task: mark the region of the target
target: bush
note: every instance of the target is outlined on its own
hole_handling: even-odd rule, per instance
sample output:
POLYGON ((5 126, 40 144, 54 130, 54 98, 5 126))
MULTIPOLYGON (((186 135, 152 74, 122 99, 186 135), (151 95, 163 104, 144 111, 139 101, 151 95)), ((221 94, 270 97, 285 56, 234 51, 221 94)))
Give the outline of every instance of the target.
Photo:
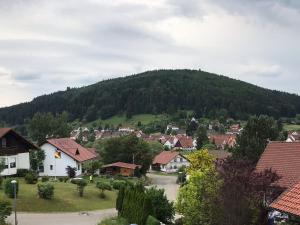
POLYGON ((28 184, 36 184, 38 180, 38 177, 36 173, 32 171, 29 171, 25 176, 25 182, 28 184))
POLYGON ((69 178, 74 178, 76 175, 76 168, 75 167, 67 166, 66 169, 67 174, 69 178))
POLYGON ((111 185, 107 182, 103 182, 99 181, 96 183, 96 187, 101 190, 100 196, 101 198, 105 198, 106 196, 104 192, 106 190, 110 190, 112 189, 111 185))
MULTIPOLYGON (((10 178, 8 180, 7 178, 4 182, 4 191, 6 195, 10 198, 14 198, 14 188, 14 184, 13 184, 10 182, 16 179, 10 178)), ((16 186, 16 194, 18 194, 19 185, 18 182, 15 184, 16 186)))
POLYGON ((38 195, 40 198, 47 199, 52 199, 54 194, 54 188, 53 184, 47 183, 42 183, 37 185, 38 191, 38 195))
POLYGON ((76 179, 72 179, 71 182, 72 183, 77 185, 78 192, 80 197, 83 197, 83 194, 85 186, 87 186, 87 181, 85 179, 79 178, 74 178, 76 179))
POLYGON ((16 176, 19 177, 25 177, 25 175, 30 171, 27 169, 17 169, 17 173, 16 176))
POLYGON ((0 189, 2 189, 3 181, 4 180, 3 177, 0 176, 0 189))
POLYGON ((169 202, 165 194, 164 189, 157 189, 153 187, 149 188, 151 189, 146 190, 146 194, 147 196, 151 201, 153 208, 153 213, 152 215, 159 220, 164 223, 167 224, 171 223, 174 217, 175 213, 173 202, 169 202))
POLYGON ((129 225, 128 221, 125 219, 121 217, 115 217, 113 218, 109 218, 102 221, 101 222, 101 223, 97 225, 129 225))
POLYGON ((1 224, 6 224, 5 221, 8 216, 10 216, 11 212, 12 212, 12 208, 10 203, 7 201, 1 201, 0 199, 0 224, 3 225, 1 224))
POLYGON ((158 220, 154 217, 150 215, 149 215, 146 222, 146 225, 160 225, 160 221, 158 220))
POLYGON ((41 179, 42 182, 48 182, 49 181, 49 177, 47 176, 43 176, 41 179))
POLYGON ((120 188, 126 185, 126 181, 120 180, 115 180, 113 181, 112 182, 112 187, 116 190, 120 190, 120 188))

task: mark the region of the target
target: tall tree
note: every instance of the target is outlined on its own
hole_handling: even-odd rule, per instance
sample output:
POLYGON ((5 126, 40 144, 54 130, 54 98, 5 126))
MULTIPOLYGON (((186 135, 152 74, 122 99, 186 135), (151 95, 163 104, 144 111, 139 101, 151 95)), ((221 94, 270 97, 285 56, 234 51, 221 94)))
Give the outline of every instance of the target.
POLYGON ((198 151, 190 155, 189 157, 191 165, 187 172, 190 177, 186 185, 180 188, 177 200, 177 210, 184 216, 183 221, 185 225, 212 225, 219 224, 219 214, 220 210, 217 202, 219 190, 222 184, 221 180, 219 178, 214 165, 214 158, 209 154, 207 150, 198 151))
POLYGON ((257 174, 255 171, 255 165, 250 161, 231 159, 233 158, 227 158, 226 160, 218 161, 217 166, 219 175, 223 183, 219 193, 219 200, 218 205, 221 213, 220 218, 222 222, 222 225, 238 225, 245 224, 254 225, 258 224, 263 225, 267 225, 267 213, 268 211, 265 203, 269 203, 279 196, 283 189, 274 185, 275 181, 279 179, 279 176, 271 170, 266 170, 257 174))
POLYGON ((258 117, 255 116, 250 118, 249 119, 241 135, 237 139, 237 143, 236 147, 232 149, 234 157, 246 159, 252 161, 254 164, 259 159, 267 144, 269 140, 276 140, 279 136, 279 131, 277 122, 271 117, 262 115, 258 117))
POLYGON ((96 148, 100 150, 100 154, 104 163, 111 163, 119 161, 129 163, 133 163, 142 165, 141 174, 145 174, 149 168, 153 158, 155 154, 151 150, 148 143, 140 139, 133 135, 128 135, 128 136, 106 139, 108 140, 97 142, 100 144, 96 144, 96 148))
POLYGON ((27 121, 27 126, 28 132, 31 138, 39 144, 43 142, 46 138, 51 137, 55 138, 62 137, 69 137, 71 129, 68 123, 68 113, 64 112, 62 114, 58 114, 54 116, 50 113, 39 113, 39 112, 34 115, 32 119, 27 121))
POLYGON ((199 126, 197 130, 196 135, 197 149, 201 149, 203 145, 207 144, 209 141, 207 134, 207 130, 205 126, 199 126))

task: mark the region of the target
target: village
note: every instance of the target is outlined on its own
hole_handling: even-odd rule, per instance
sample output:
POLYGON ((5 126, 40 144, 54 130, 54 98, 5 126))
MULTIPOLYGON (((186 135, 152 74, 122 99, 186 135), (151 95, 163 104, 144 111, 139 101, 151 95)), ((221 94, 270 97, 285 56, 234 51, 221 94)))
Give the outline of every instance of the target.
MULTIPOLYGON (((69 137, 57 138, 47 138, 38 145, 29 140, 11 128, 0 128, 1 158, 3 162, 1 173, 1 181, 4 186, 4 193, 0 195, 7 198, 17 198, 19 211, 38 212, 54 212, 58 209, 53 208, 51 201, 55 200, 57 194, 61 191, 69 190, 74 184, 78 187, 79 195, 83 199, 97 190, 91 190, 93 185, 100 190, 100 197, 95 204, 86 205, 84 204, 76 210, 89 211, 103 208, 101 201, 106 202, 104 207, 113 208, 115 196, 129 182, 136 185, 140 184, 148 188, 162 188, 166 200, 172 209, 170 215, 164 215, 167 219, 161 218, 157 221, 168 224, 172 222, 179 223, 184 213, 179 211, 175 212, 171 202, 182 201, 178 195, 181 187, 185 186, 193 176, 189 168, 195 167, 199 163, 204 163, 211 158, 214 162, 230 161, 237 145, 237 139, 247 128, 247 124, 243 127, 239 124, 233 124, 229 126, 227 131, 222 133, 216 132, 209 123, 204 130, 204 134, 195 131, 193 136, 189 136, 186 131, 173 124, 168 124, 165 133, 144 134, 143 131, 128 127, 121 127, 117 130, 92 130, 85 127, 76 128, 69 133, 69 137), (160 147, 150 158, 151 162, 145 163, 138 158, 138 152, 127 152, 125 161, 113 160, 117 155, 111 157, 108 164, 104 164, 105 152, 101 156, 101 150, 90 146, 89 140, 92 132, 94 143, 101 142, 101 149, 104 142, 114 142, 118 139, 127 138, 145 143, 154 143, 160 147), (51 199, 41 208, 31 207, 30 211, 26 208, 28 203, 22 203, 34 198, 33 185, 37 185, 39 199, 32 201, 38 206, 43 199, 51 199), (18 181, 19 191, 18 197, 13 194, 13 184, 11 183, 14 179, 18 181), (30 191, 27 196, 21 193, 30 191)), ((269 213, 265 216, 276 223, 284 221, 297 221, 300 216, 300 211, 297 211, 297 196, 300 186, 299 181, 300 175, 299 171, 300 163, 297 159, 297 155, 300 149, 300 134, 296 131, 286 132, 285 141, 268 141, 266 147, 257 162, 255 172, 260 174, 267 170, 276 171, 277 178, 273 178, 274 185, 280 189, 283 194, 279 195, 274 199, 265 199, 269 213)), ((108 218, 115 215, 115 211, 110 209, 104 217, 100 211, 97 220, 108 218)), ((20 215, 20 220, 24 219, 30 221, 36 219, 34 214, 28 214, 20 215)), ((191 118, 190 123, 195 123, 200 131, 203 127, 195 118, 191 118)), ((70 204, 64 211, 74 210, 70 204)), ((111 150, 107 154, 115 154, 111 150)), ((74 199, 74 194, 69 197, 74 199)), ((13 221, 13 216, 9 220, 13 221)), ((79 222, 83 218, 78 218, 79 222)))

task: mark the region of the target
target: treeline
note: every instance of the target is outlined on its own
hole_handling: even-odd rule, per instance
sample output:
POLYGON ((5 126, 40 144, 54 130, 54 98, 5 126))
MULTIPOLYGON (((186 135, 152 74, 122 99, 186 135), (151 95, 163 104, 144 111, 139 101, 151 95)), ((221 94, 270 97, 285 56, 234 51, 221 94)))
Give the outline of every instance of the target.
POLYGON ((250 115, 258 115, 263 114, 275 117, 294 117, 296 113, 300 113, 300 97, 296 95, 265 89, 240 81, 198 70, 157 70, 131 76, 103 81, 92 85, 80 88, 74 88, 35 98, 32 102, 17 105, 0 109, 0 121, 4 121, 10 125, 23 124, 25 118, 32 118, 36 112, 50 112, 54 114, 61 113, 64 111, 68 112, 71 120, 80 119, 78 120, 92 121, 99 118, 105 119, 120 113, 126 113, 127 117, 137 114, 148 113, 154 114, 161 113, 173 113, 179 110, 192 110, 196 112, 197 117, 207 117, 211 118, 216 117, 220 114, 227 114, 227 116, 237 119, 246 119, 250 115))

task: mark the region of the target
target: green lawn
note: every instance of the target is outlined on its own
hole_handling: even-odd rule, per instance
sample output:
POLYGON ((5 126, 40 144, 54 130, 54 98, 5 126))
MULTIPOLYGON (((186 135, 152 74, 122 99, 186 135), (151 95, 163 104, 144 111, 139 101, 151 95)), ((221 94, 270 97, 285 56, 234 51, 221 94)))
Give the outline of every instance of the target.
POLYGON ((124 115, 117 115, 112 117, 105 120, 101 120, 101 119, 95 121, 87 124, 87 126, 90 125, 94 124, 92 123, 102 124, 102 126, 106 124, 108 124, 116 126, 120 124, 122 124, 122 126, 129 126, 131 127, 136 126, 139 121, 144 125, 146 125, 150 123, 155 121, 159 121, 163 119, 167 118, 167 115, 159 114, 160 115, 146 114, 141 114, 137 115, 131 116, 133 117, 129 119, 124 115))
POLYGON ((300 131, 300 125, 292 124, 284 124, 284 126, 283 127, 285 131, 300 131))
MULTIPOLYGON (((54 193, 54 197, 52 200, 48 200, 40 199, 37 195, 37 185, 26 184, 23 179, 19 179, 19 193, 17 203, 18 211, 29 212, 69 212, 84 211, 104 209, 111 208, 115 208, 116 192, 112 191, 106 191, 106 198, 104 199, 99 198, 100 190, 96 189, 95 184, 88 184, 84 191, 84 197, 79 197, 77 192, 76 185, 69 183, 57 182, 53 182, 55 188, 54 193)), ((4 195, 3 190, 0 190, 0 199, 11 200, 4 195)))

